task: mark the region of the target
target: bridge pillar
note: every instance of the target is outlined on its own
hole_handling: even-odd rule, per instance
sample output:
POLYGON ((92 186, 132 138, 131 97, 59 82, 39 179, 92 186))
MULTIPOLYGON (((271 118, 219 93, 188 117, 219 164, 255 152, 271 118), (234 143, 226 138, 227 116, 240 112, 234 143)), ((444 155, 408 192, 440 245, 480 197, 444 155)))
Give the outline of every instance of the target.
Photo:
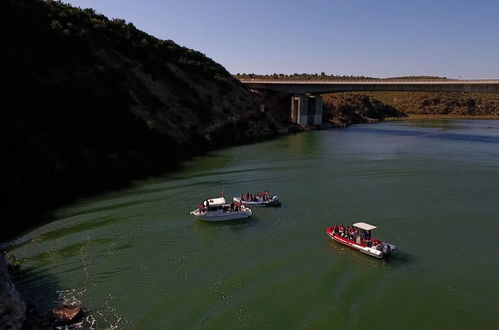
POLYGON ((314 107, 314 113, 311 119, 313 123, 313 125, 320 125, 322 124, 323 106, 323 99, 321 95, 314 95, 313 98, 315 98, 314 107))
POLYGON ((322 96, 318 95, 294 95, 291 100, 291 120, 301 125, 318 125, 322 124, 322 117, 323 105, 322 96))

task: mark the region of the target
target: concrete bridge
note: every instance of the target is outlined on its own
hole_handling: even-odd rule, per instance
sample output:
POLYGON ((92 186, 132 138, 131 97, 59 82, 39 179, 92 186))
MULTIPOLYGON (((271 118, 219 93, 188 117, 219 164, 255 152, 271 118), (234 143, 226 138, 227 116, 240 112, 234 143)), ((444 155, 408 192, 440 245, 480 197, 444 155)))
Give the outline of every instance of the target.
POLYGON ((321 94, 340 92, 360 92, 393 91, 432 92, 465 92, 488 93, 499 93, 499 80, 442 80, 367 80, 345 81, 309 81, 257 80, 242 80, 240 81, 251 89, 264 92, 285 93, 291 97, 291 121, 304 125, 318 125, 322 123, 322 99, 321 94))

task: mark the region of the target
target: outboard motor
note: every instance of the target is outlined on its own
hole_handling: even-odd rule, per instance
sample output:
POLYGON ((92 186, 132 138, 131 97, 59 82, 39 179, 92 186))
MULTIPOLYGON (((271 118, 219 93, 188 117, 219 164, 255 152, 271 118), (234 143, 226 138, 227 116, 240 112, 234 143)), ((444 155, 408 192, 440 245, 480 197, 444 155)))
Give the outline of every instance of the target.
POLYGON ((386 244, 390 246, 391 252, 392 254, 397 252, 398 250, 397 246, 393 244, 387 243, 386 244))
POLYGON ((271 198, 271 202, 269 204, 270 206, 274 206, 278 207, 282 205, 281 204, 279 200, 279 197, 276 195, 271 198))
POLYGON ((382 251, 384 256, 388 256, 391 252, 391 246, 388 244, 383 243, 382 246, 382 250, 380 251, 382 251))

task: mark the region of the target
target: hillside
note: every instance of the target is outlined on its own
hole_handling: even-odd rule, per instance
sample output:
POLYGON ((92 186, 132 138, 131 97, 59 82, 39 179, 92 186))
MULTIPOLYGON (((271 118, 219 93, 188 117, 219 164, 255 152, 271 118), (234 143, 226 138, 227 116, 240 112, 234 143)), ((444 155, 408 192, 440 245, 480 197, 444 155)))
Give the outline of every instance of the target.
POLYGON ((349 93, 340 93, 336 94, 327 94, 323 96, 323 122, 329 122, 335 126, 346 126, 358 123, 362 123, 378 121, 390 117, 404 117, 405 114, 393 107, 382 102, 381 102, 374 97, 361 94, 349 93))
MULTIPOLYGON (((28 210, 36 214, 38 209, 107 185, 126 182, 130 178, 149 174, 147 167, 165 168, 197 151, 215 146, 251 141, 285 132, 290 128, 297 129, 291 123, 275 119, 272 113, 260 113, 260 97, 253 94, 221 66, 199 52, 179 46, 170 40, 160 40, 137 29, 131 24, 119 19, 111 20, 88 9, 80 9, 54 1, 22 0, 1 0, 0 36, 1 40, 0 59, 4 65, 0 81, 3 88, 0 98, 2 109, 1 131, 2 135, 1 161, 5 169, 2 173, 2 186, 8 194, 7 203, 16 217, 28 210), (19 205, 32 205, 28 209, 19 205)), ((2 236, 8 233, 2 229, 2 236)))
POLYGON ((381 120, 389 117, 394 118, 413 116, 429 115, 431 117, 436 116, 444 118, 448 116, 469 118, 478 117, 494 118, 499 116, 499 95, 495 94, 475 93, 440 93, 418 92, 372 92, 368 93, 335 93, 324 95, 324 120, 331 122, 335 127, 381 120))
POLYGON ((450 115, 473 116, 499 116, 499 94, 491 93, 441 93, 419 92, 377 92, 373 93, 361 93, 373 98, 406 114, 419 114, 450 115))

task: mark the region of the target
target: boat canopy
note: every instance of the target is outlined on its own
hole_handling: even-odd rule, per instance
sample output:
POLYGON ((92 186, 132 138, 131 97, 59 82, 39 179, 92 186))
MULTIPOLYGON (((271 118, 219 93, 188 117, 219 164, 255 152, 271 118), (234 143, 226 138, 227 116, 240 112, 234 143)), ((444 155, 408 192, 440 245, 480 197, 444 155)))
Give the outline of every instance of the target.
POLYGON ((368 231, 376 229, 378 227, 362 222, 358 222, 353 224, 354 227, 368 231))
POLYGON ((226 201, 224 197, 222 197, 218 198, 208 199, 210 206, 218 206, 226 204, 226 201))

